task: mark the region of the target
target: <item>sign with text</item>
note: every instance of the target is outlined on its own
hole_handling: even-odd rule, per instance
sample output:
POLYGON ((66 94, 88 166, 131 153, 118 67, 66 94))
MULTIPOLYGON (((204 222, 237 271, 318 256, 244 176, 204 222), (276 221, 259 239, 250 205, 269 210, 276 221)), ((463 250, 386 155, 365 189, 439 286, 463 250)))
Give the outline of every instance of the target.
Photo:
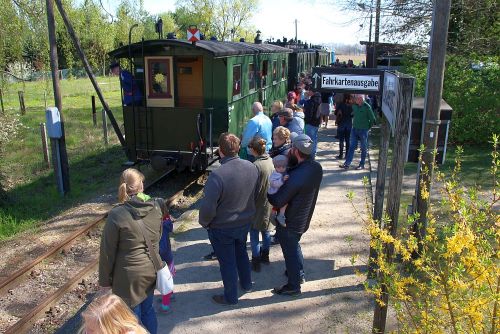
POLYGON ((374 69, 344 68, 320 67, 315 67, 313 70, 312 81, 313 79, 313 89, 321 91, 330 91, 342 93, 362 94, 377 95, 381 94, 383 79, 383 71, 374 69))
POLYGON ((384 76, 383 90, 382 101, 382 112, 386 117, 390 126, 392 133, 394 133, 395 129, 396 114, 399 109, 398 102, 399 104, 398 98, 400 94, 399 89, 399 80, 396 74, 390 72, 386 72, 384 76))
POLYGON ((379 91, 380 80, 380 76, 371 76, 351 75, 347 74, 343 75, 327 74, 323 74, 321 77, 321 88, 326 88, 347 90, 351 89, 354 90, 379 91))

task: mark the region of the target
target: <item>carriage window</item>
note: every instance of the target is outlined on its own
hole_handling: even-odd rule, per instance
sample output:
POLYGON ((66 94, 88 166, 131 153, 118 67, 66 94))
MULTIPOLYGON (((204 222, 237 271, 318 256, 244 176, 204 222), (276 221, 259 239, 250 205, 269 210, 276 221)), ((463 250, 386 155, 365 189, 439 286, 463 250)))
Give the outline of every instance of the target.
POLYGON ((278 72, 277 65, 277 60, 274 60, 272 64, 273 64, 272 67, 272 75, 273 83, 277 82, 278 76, 277 70, 278 72))
POLYGON ((152 58, 154 59, 148 59, 148 84, 149 82, 148 97, 151 98, 171 98, 170 77, 170 59, 152 58))
POLYGON ((251 91, 255 90, 255 85, 256 87, 255 80, 255 68, 253 63, 250 63, 248 66, 248 71, 247 76, 249 84, 249 90, 251 91))
POLYGON ((232 88, 233 86, 232 92, 232 96, 240 96, 241 92, 241 65, 234 65, 233 68, 233 83, 232 88))
POLYGON ((265 59, 262 63, 261 77, 262 81, 262 87, 266 86, 267 84, 268 65, 268 61, 266 60, 265 59))
POLYGON ((281 67, 281 78, 284 79, 286 78, 286 60, 282 60, 281 67))

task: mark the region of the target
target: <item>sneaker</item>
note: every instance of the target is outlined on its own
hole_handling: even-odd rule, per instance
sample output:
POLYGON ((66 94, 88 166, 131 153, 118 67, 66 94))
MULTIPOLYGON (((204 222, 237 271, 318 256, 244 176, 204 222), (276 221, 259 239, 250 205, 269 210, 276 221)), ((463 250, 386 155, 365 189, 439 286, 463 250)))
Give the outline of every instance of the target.
POLYGON ((246 293, 254 292, 253 291, 254 282, 252 282, 252 285, 248 288, 244 288, 240 283, 240 286, 241 290, 245 292, 246 293))
POLYGON ((297 296, 301 295, 301 290, 299 289, 296 290, 292 289, 289 288, 288 285, 282 285, 284 286, 274 288, 272 291, 272 293, 279 295, 285 295, 294 297, 297 296))
POLYGON ((364 166, 363 165, 359 165, 354 169, 359 170, 363 170, 364 168, 364 166))
POLYGON ((345 164, 340 164, 339 167, 345 169, 349 169, 349 166, 345 164))
POLYGON ((224 295, 216 295, 212 296, 212 301, 217 304, 227 306, 236 304, 237 303, 231 304, 233 303, 229 303, 225 300, 224 295))
POLYGON ((340 160, 343 159, 343 155, 339 154, 341 155, 337 155, 336 158, 336 159, 340 160))
POLYGON ((212 252, 204 256, 203 259, 209 261, 217 260, 217 257, 214 251, 212 251, 212 252))
POLYGON ((165 305, 161 304, 160 307, 159 312, 162 314, 168 314, 172 313, 172 310, 170 306, 169 305, 165 305))

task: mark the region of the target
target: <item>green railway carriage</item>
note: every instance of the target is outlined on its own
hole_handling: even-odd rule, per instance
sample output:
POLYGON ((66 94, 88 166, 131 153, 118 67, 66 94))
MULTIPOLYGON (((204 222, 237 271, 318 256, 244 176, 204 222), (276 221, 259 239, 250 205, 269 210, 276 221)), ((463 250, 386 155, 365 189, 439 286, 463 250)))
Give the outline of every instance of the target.
POLYGON ((110 57, 116 59, 127 59, 137 87, 142 93, 142 102, 135 105, 123 106, 124 127, 127 156, 130 162, 150 161, 155 169, 164 169, 173 164, 179 168, 204 169, 216 159, 214 153, 220 133, 227 131, 240 135, 248 119, 252 116, 251 108, 252 102, 259 101, 268 108, 274 100, 283 98, 287 93, 288 65, 288 55, 292 50, 274 45, 239 42, 199 41, 194 44, 185 40, 167 39, 160 39, 140 42, 121 47, 109 53, 110 57))

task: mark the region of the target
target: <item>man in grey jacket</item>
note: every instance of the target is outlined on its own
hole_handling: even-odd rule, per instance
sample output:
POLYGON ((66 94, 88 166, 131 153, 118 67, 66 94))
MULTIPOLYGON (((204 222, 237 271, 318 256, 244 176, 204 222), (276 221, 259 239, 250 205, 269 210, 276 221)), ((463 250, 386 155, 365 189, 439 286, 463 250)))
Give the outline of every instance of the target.
POLYGON ((199 213, 199 223, 208 230, 209 239, 217 257, 224 286, 224 294, 211 297, 215 303, 226 305, 238 303, 238 278, 242 289, 247 292, 252 288, 250 264, 246 248, 247 235, 256 211, 255 205, 256 195, 255 189, 258 181, 258 172, 255 165, 238 157, 240 141, 234 134, 222 133, 219 139, 219 153, 221 157, 221 166, 211 173, 204 187, 204 196, 201 202, 199 213))

